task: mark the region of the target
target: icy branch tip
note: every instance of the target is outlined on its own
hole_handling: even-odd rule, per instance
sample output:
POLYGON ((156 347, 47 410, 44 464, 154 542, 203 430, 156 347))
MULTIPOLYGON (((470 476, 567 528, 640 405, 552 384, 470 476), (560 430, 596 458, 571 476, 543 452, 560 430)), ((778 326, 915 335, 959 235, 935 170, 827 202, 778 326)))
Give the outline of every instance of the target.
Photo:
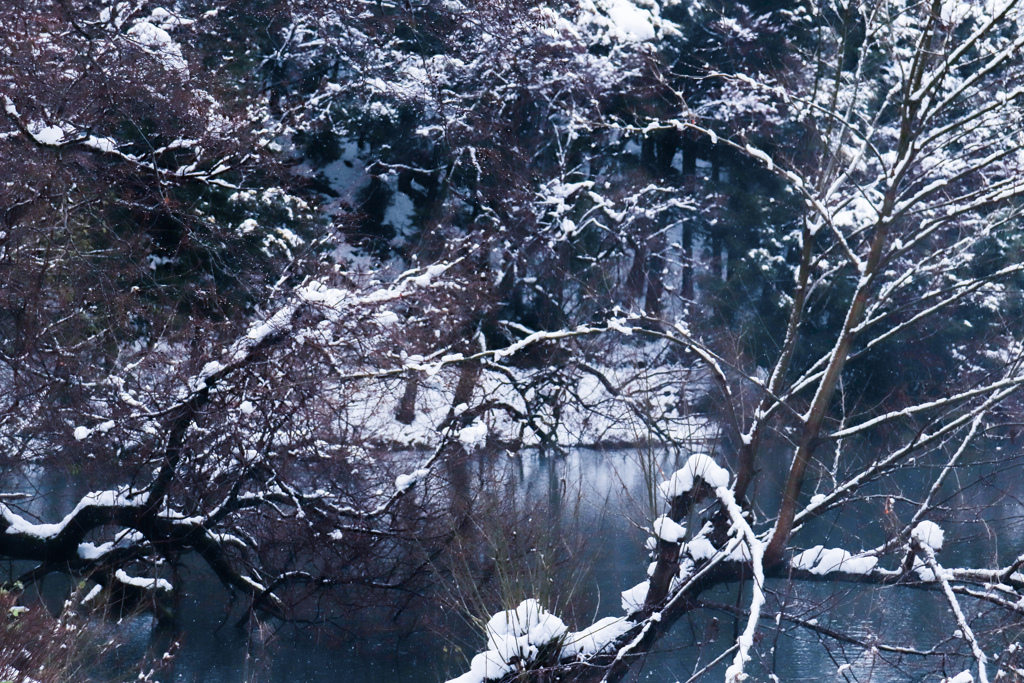
POLYGON ((944 532, 938 525, 933 522, 925 520, 916 525, 911 533, 911 537, 917 542, 922 545, 930 548, 934 551, 938 551, 942 549, 944 538, 944 532))
POLYGON ((692 490, 697 479, 703 479, 711 488, 728 487, 730 478, 729 472, 720 466, 707 454, 698 453, 691 455, 684 466, 673 474, 669 480, 662 483, 659 487, 666 498, 672 498, 687 493, 692 490))

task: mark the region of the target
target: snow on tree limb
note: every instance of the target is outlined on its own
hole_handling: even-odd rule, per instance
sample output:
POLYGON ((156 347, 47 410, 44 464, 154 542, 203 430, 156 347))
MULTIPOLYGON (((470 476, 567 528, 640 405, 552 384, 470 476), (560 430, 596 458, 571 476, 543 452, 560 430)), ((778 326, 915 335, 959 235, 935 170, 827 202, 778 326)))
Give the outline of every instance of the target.
POLYGON ((765 603, 763 558, 764 546, 754 533, 745 519, 730 490, 724 486, 720 486, 714 491, 728 513, 736 535, 742 537, 750 553, 753 574, 752 595, 749 618, 746 625, 737 640, 738 648, 734 661, 727 669, 725 675, 726 683, 733 683, 745 680, 748 676, 743 670, 745 664, 750 658, 750 653, 761 610, 765 603))
POLYGON ((935 552, 941 548, 941 530, 932 523, 928 522, 921 522, 915 529, 914 539, 920 552, 924 555, 925 561, 940 585, 954 614, 961 633, 969 644, 973 655, 977 663, 979 672, 979 682, 988 683, 987 667, 988 659, 979 644, 950 586, 946 572, 938 563, 935 557, 935 552), (931 524, 931 527, 921 528, 925 524, 931 524))

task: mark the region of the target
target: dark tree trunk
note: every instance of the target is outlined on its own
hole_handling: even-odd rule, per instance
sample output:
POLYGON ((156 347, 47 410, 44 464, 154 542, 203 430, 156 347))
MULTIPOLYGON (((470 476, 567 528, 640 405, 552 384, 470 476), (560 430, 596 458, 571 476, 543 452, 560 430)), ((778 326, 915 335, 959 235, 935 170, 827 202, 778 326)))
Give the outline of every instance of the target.
MULTIPOLYGON (((445 467, 451 488, 453 518, 460 521, 469 514, 472 508, 473 488, 471 477, 470 454, 459 440, 454 440, 448 447, 444 459, 445 467)), ((461 367, 459 376, 447 421, 457 427, 460 419, 455 413, 455 408, 461 405, 469 406, 481 372, 481 364, 474 362, 466 362, 461 367)))
POLYGON ((395 418, 401 423, 407 425, 412 424, 415 419, 416 409, 416 400, 418 392, 418 378, 414 375, 406 379, 405 389, 395 418))
POLYGON ((696 175, 697 150, 698 146, 695 140, 687 136, 682 139, 682 172, 684 177, 692 177, 696 175))
POLYGON ((693 221, 687 220, 683 222, 682 231, 682 272, 681 295, 686 305, 690 305, 693 301, 694 297, 693 266, 693 221))
POLYGON ((643 294, 645 282, 645 267, 648 260, 648 249, 646 244, 633 243, 634 255, 630 271, 627 277, 625 290, 627 299, 626 307, 631 308, 639 299, 643 294))
POLYGON ((650 239, 655 241, 651 246, 647 266, 647 287, 644 308, 645 315, 651 318, 660 318, 662 313, 662 301, 664 290, 664 273, 665 263, 663 255, 664 233, 650 239))
MULTIPOLYGON (((687 304, 693 301, 694 296, 693 253, 694 226, 692 221, 685 221, 682 228, 682 269, 681 296, 687 304)), ((692 182, 696 175, 697 149, 697 144, 691 137, 687 136, 682 139, 682 170, 685 182, 692 182)))

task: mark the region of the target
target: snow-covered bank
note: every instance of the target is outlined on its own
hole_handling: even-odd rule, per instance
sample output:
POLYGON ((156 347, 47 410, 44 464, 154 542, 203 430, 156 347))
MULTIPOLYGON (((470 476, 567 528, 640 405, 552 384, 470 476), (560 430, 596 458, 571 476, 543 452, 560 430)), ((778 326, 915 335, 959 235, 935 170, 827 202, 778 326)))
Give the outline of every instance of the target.
POLYGON ((533 371, 502 367, 502 373, 484 370, 473 393, 472 406, 453 404, 459 369, 450 366, 434 374, 419 373, 415 417, 411 424, 403 424, 396 418, 407 384, 401 379, 368 384, 347 395, 343 413, 353 436, 376 445, 406 448, 429 448, 437 445, 441 426, 452 416, 475 415, 459 433, 460 440, 470 448, 485 444, 514 444, 528 447, 557 445, 564 448, 583 446, 628 446, 655 443, 697 444, 715 437, 720 427, 712 417, 691 408, 707 392, 707 379, 694 369, 669 366, 639 371, 632 367, 588 368, 588 372, 567 373, 558 379, 563 385, 541 384, 533 371), (477 406, 489 408, 483 412, 477 406))

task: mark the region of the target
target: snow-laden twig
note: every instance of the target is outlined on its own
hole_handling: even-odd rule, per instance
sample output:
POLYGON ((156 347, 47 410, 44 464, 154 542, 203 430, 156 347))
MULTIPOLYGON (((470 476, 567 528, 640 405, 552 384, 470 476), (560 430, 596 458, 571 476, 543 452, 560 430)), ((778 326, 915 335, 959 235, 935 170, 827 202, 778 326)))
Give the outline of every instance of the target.
MULTIPOLYGON (((213 169, 200 171, 195 170, 198 163, 188 164, 175 169, 164 168, 144 158, 121 151, 114 140, 110 138, 100 138, 83 132, 70 137, 67 130, 60 126, 49 126, 38 128, 28 124, 23 120, 15 104, 7 95, 3 95, 4 112, 17 129, 36 146, 53 149, 61 149, 73 146, 80 146, 98 153, 118 158, 140 168, 168 179, 184 179, 195 180, 226 189, 239 190, 237 186, 218 177, 234 168, 223 159, 210 162, 213 169)), ((195 152, 200 153, 202 148, 200 146, 195 152)))
POLYGON ((743 538, 750 552, 753 577, 752 596, 748 620, 743 632, 736 641, 739 647, 732 665, 727 668, 725 675, 725 683, 735 683, 745 680, 748 676, 743 670, 745 664, 750 658, 749 651, 753 644, 753 638, 765 599, 763 591, 764 581, 763 557, 764 547, 747 522, 731 491, 723 485, 715 489, 715 494, 727 512, 737 535, 743 538))
MULTIPOLYGON (((843 643, 848 643, 867 650, 875 649, 896 654, 911 655, 923 657, 938 655, 947 656, 954 653, 933 649, 925 650, 908 647, 890 645, 878 642, 870 642, 859 639, 841 631, 821 625, 816 619, 808 619, 781 612, 773 614, 762 613, 761 619, 770 620, 776 624, 785 621, 843 643)), ((736 616, 749 617, 750 611, 736 605, 701 599, 697 604, 703 608, 719 611, 736 616)), ((727 652, 732 652, 736 647, 735 643, 727 652)))
POLYGON ((958 447, 931 486, 928 493, 909 522, 906 526, 906 532, 917 525, 923 518, 930 508, 932 501, 946 479, 953 471, 960 459, 974 439, 987 414, 984 412, 977 415, 971 424, 970 428, 958 447))
POLYGON ((857 490, 864 484, 920 449, 943 438, 961 428, 974 419, 977 415, 985 413, 1015 393, 1019 385, 1015 384, 1002 389, 987 397, 984 403, 930 432, 922 432, 907 444, 876 460, 849 479, 838 486, 817 503, 814 509, 801 511, 794 517, 794 526, 798 525, 815 515, 814 510, 824 509, 857 490))
MULTIPOLYGON (((870 349, 902 331, 911 327, 922 320, 937 313, 944 308, 950 307, 994 281, 1012 276, 1024 270, 1024 264, 1013 264, 985 278, 971 281, 967 283, 960 283, 958 288, 952 293, 938 301, 934 304, 918 312, 908 319, 871 338, 853 357, 862 355, 870 349)), ((856 331, 860 333, 886 319, 891 315, 890 310, 871 317, 866 318, 858 327, 856 331)))
POLYGON ((831 433, 828 437, 837 439, 848 437, 878 425, 900 418, 908 417, 918 413, 940 409, 956 403, 980 396, 993 393, 1006 388, 1013 388, 1024 383, 1024 375, 1020 375, 1002 379, 996 382, 933 401, 919 404, 896 411, 889 412, 856 425, 831 433))
MULTIPOLYGON (((999 12, 993 14, 988 21, 978 27, 964 42, 960 43, 937 70, 921 83, 921 87, 910 95, 911 101, 920 101, 927 93, 936 88, 955 66, 960 59, 983 37, 993 32, 1000 24, 1014 7, 1018 5, 1018 0, 1009 0, 999 12)), ((1024 44, 1024 36, 1019 36, 1016 40, 994 55, 982 68, 978 69, 956 87, 949 92, 927 112, 926 118, 934 116, 973 85, 992 73, 1000 65, 1013 55, 1017 53, 1024 44)))
POLYGON ((978 666, 980 683, 988 683, 988 677, 986 668, 987 658, 970 627, 946 576, 946 572, 937 561, 933 547, 927 542, 917 541, 915 544, 917 549, 923 556, 926 563, 938 581, 956 619, 959 628, 964 638, 969 644, 978 666))
POLYGON ((686 680, 685 683, 693 683, 701 678, 706 673, 733 653, 739 646, 739 645, 735 643, 728 648, 703 667, 697 671, 686 680))

